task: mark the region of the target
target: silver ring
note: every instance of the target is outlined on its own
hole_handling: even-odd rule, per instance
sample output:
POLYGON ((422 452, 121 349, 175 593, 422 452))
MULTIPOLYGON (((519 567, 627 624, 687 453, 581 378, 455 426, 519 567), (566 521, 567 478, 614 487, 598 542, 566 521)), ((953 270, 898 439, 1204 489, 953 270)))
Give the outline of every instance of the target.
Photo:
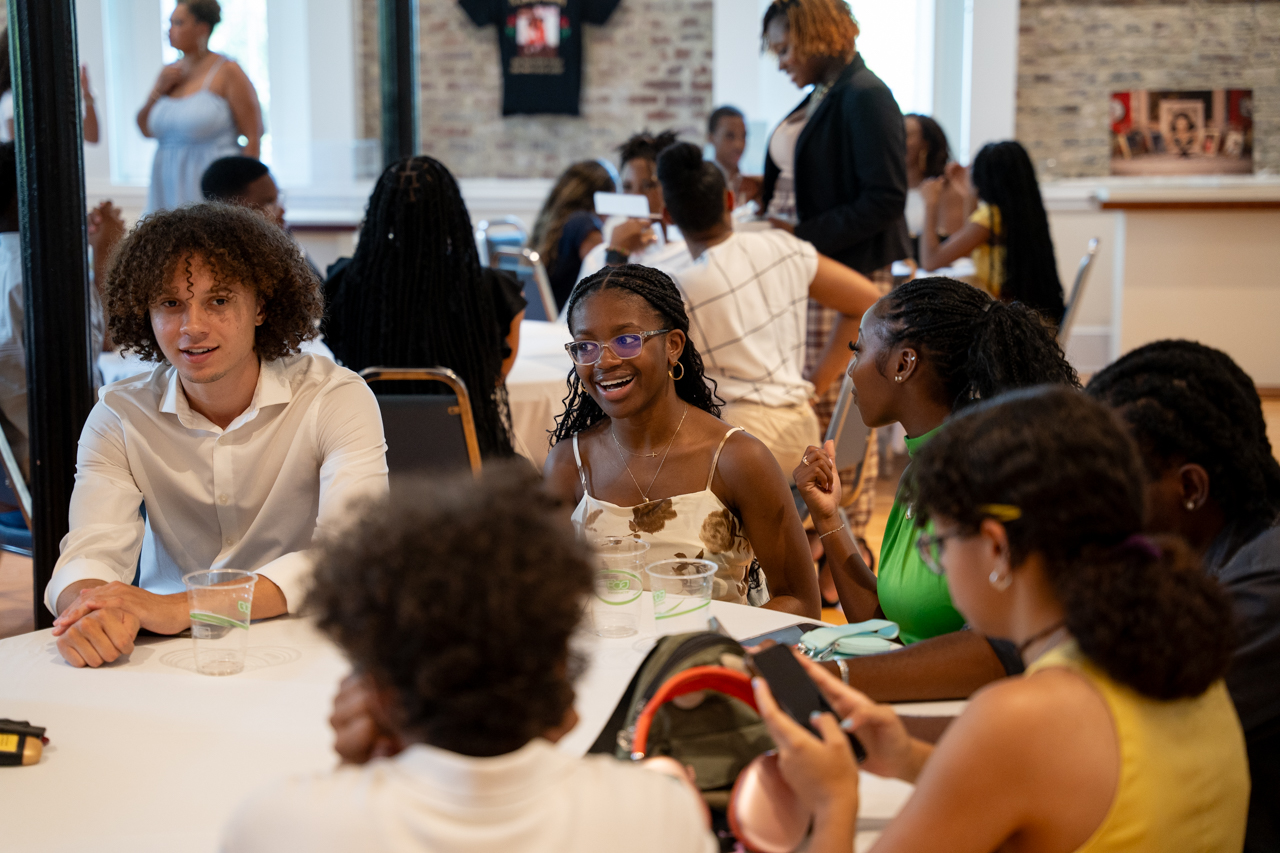
POLYGON ((802 464, 808 465, 807 464, 807 455, 803 455, 805 456, 802 456, 802 464))

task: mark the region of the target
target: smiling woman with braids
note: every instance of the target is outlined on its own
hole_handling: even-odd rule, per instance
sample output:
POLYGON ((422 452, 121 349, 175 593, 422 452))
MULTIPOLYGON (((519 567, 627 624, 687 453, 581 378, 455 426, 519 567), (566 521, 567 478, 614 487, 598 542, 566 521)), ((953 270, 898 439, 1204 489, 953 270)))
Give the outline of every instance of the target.
POLYGON ((1267 436, 1261 403, 1251 378, 1224 353, 1188 340, 1165 340, 1136 349, 1095 375, 1086 391, 1116 410, 1141 449, 1147 480, 1146 530, 1181 535, 1200 559, 1207 574, 1218 579, 1233 604, 1238 641, 1226 680, 1245 732, 1252 779, 1251 802, 1245 849, 1249 853, 1280 850, 1280 817, 1275 806, 1280 800, 1280 526, 1280 469, 1267 436))
POLYGON ((544 472, 551 492, 577 505, 572 518, 588 536, 633 535, 650 544, 649 558, 700 557, 718 564, 714 593, 716 599, 757 604, 814 618, 819 616, 818 584, 801 524, 783 475, 771 453, 760 441, 720 420, 718 401, 704 376, 701 357, 688 338, 689 322, 679 290, 665 273, 633 264, 602 270, 577 284, 565 309, 574 341, 568 348, 575 362, 565 413, 558 422, 544 472), (758 560, 763 577, 753 577, 753 557, 758 560))
MULTIPOLYGON (((357 372, 371 366, 450 368, 464 380, 470 396, 481 453, 485 456, 509 456, 512 452, 508 430, 503 418, 505 388, 501 383, 514 359, 524 307, 518 284, 497 271, 481 268, 469 216, 455 179, 441 163, 423 155, 388 166, 373 189, 354 258, 335 263, 325 284, 326 316, 322 327, 326 342, 343 365, 357 372)), ((427 384, 426 392, 438 392, 439 385, 427 384)))

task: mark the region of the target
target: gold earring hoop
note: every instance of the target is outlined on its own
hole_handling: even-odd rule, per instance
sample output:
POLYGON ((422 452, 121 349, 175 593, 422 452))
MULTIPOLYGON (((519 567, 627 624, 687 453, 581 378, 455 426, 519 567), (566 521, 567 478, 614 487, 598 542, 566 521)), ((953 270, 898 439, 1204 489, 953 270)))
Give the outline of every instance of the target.
POLYGON ((668 374, 674 381, 678 381, 684 378, 685 373, 685 369, 682 363, 676 362, 673 366, 669 367, 668 374), (677 366, 681 367, 681 372, 679 376, 674 375, 674 367, 677 366))

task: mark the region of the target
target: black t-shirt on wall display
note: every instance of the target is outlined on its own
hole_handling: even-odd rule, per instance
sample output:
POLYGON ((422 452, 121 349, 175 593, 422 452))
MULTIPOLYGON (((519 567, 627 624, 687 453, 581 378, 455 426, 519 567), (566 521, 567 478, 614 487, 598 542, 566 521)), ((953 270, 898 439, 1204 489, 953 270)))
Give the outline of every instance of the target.
POLYGON ((604 24, 621 0, 458 0, 461 6, 477 26, 497 24, 504 82, 503 115, 524 114, 548 114, 579 115, 582 68, 582 23, 604 24))

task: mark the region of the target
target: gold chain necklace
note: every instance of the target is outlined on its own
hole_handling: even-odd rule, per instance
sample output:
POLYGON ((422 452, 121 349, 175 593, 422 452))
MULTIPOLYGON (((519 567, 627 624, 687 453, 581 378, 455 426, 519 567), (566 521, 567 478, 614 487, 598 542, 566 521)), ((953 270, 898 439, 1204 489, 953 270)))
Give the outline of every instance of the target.
MULTIPOLYGON (((679 432, 684 422, 689 409, 689 405, 687 402, 676 430, 669 441, 663 453, 657 469, 649 485, 649 489, 652 489, 679 432)), ((611 422, 610 432, 619 452, 619 456, 631 479, 644 500, 645 504, 652 503, 645 489, 641 488, 622 453, 624 449, 613 432, 613 427, 611 422)), ((652 456, 657 456, 655 452, 652 456)))

